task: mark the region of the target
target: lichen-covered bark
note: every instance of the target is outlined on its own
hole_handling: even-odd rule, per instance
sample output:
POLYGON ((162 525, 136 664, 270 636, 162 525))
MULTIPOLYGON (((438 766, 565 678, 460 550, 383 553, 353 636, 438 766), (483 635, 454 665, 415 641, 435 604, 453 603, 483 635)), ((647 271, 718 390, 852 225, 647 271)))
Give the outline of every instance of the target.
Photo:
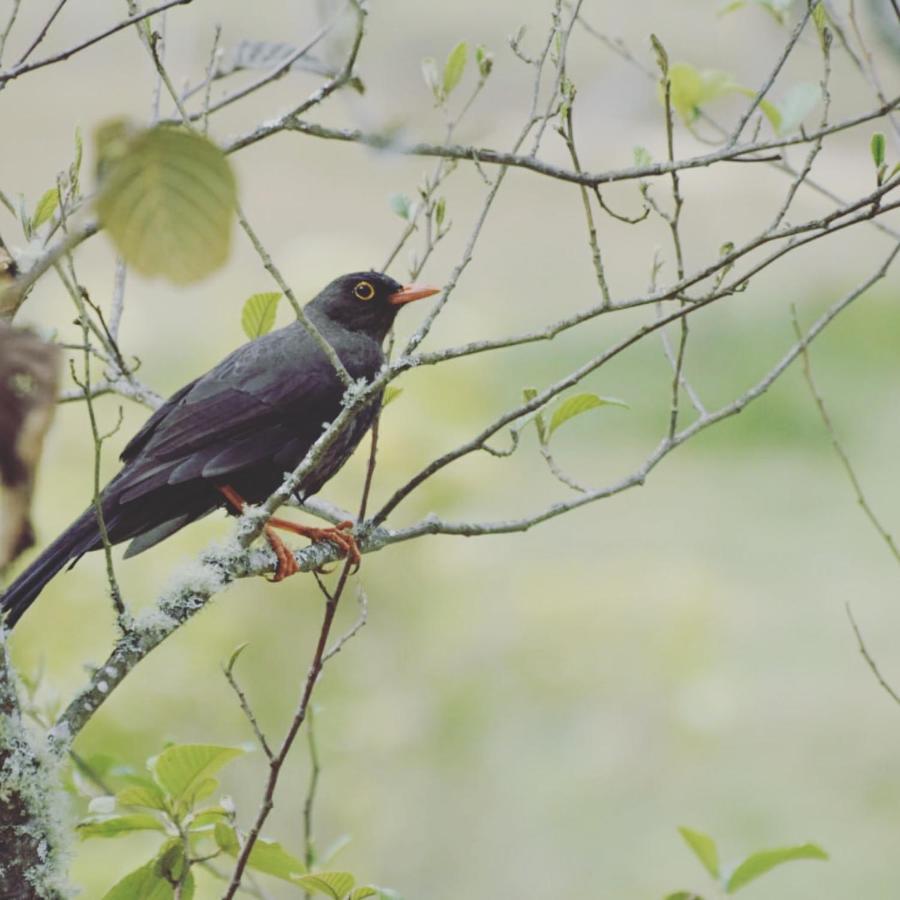
POLYGON ((7 900, 53 900, 70 896, 65 887, 67 799, 59 784, 59 760, 42 737, 32 733, 22 719, 14 676, 9 663, 5 632, 0 628, 0 898, 7 900))

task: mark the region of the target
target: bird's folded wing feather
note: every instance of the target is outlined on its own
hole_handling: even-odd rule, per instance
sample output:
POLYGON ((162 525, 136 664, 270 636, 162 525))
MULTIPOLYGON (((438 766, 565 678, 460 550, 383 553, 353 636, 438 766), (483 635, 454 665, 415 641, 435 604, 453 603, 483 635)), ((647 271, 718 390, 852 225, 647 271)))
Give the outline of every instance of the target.
POLYGON ((182 389, 160 408, 126 447, 122 458, 128 463, 116 482, 121 503, 132 501, 165 484, 178 484, 196 478, 220 480, 231 473, 265 461, 275 461, 287 443, 310 444, 321 431, 327 412, 339 404, 340 385, 335 378, 316 375, 315 370, 285 366, 285 361, 246 351, 254 345, 245 345, 243 355, 235 354, 211 372, 182 389))

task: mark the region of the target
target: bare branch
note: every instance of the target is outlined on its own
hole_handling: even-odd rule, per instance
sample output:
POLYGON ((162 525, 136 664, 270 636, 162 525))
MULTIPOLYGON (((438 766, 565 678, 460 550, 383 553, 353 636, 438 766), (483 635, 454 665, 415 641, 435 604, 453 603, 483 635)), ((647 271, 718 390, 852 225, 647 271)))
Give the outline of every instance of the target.
POLYGON ((165 2, 126 19, 98 34, 65 50, 35 62, 18 64, 10 69, 0 73, 0 88, 10 81, 35 70, 66 60, 87 48, 135 24, 177 5, 188 5, 194 0, 167 0, 165 2))

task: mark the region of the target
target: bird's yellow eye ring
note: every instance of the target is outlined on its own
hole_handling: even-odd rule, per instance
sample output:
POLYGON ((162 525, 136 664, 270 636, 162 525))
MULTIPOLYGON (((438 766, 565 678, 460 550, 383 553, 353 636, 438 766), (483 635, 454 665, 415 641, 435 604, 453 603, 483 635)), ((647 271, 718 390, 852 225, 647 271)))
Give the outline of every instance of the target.
POLYGON ((354 286, 353 293, 358 299, 364 301, 369 301, 375 296, 375 290, 371 283, 367 281, 361 281, 354 286))

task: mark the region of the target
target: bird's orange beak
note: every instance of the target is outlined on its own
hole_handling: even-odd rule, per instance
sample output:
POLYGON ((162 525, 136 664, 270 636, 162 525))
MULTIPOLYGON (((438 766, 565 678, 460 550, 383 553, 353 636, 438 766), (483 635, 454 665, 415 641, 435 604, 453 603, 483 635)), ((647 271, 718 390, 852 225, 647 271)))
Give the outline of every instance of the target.
POLYGON ((393 305, 400 305, 428 297, 440 293, 440 288, 427 285, 417 284, 413 283, 405 286, 400 290, 388 296, 389 302, 393 305))

